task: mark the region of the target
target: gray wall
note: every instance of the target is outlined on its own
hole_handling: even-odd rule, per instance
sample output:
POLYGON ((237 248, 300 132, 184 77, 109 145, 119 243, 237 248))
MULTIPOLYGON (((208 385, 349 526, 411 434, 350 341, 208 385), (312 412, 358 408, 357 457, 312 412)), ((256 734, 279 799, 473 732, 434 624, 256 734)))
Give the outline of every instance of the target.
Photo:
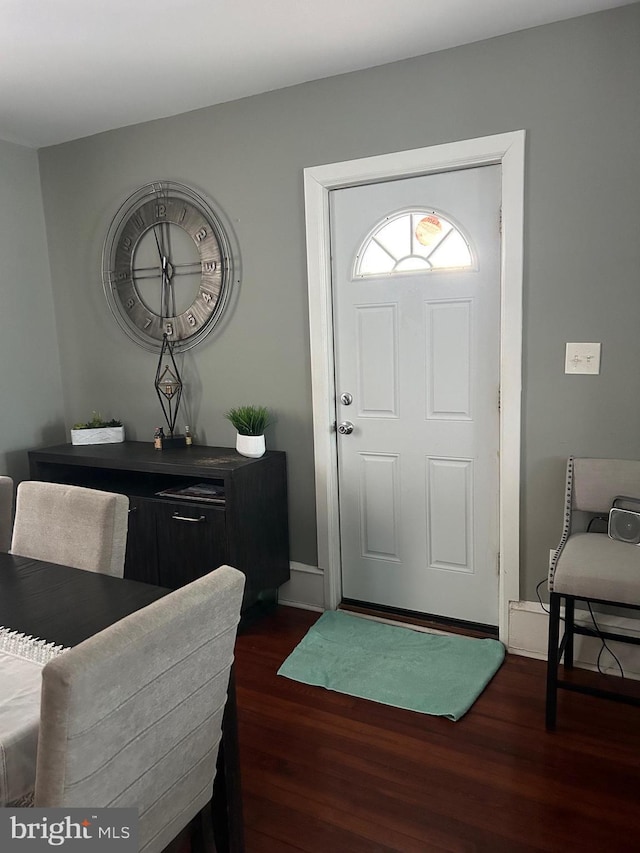
POLYGON ((44 216, 41 196, 37 154, 32 150, 0 140, 0 471, 22 480, 28 473, 25 448, 39 444, 63 440, 62 417, 64 411, 54 310, 46 246, 44 216))
POLYGON ((532 598, 560 532, 565 456, 640 456, 640 335, 640 213, 638 190, 640 174, 640 5, 636 4, 402 62, 306 84, 39 151, 42 186, 66 400, 66 425, 96 409, 124 419, 131 437, 148 440, 159 417, 153 386, 155 358, 126 340, 109 315, 100 285, 100 251, 110 217, 126 195, 152 179, 171 179, 193 184, 215 199, 233 222, 243 257, 243 282, 225 329, 183 358, 190 404, 184 417, 207 444, 231 444, 234 436, 222 413, 233 404, 254 401, 272 406, 279 420, 268 436, 268 446, 288 452, 290 479, 292 560, 315 565, 316 551, 302 172, 304 167, 525 128, 527 132, 523 442, 523 598, 532 598), (565 341, 602 341, 602 372, 598 377, 563 375, 565 341))

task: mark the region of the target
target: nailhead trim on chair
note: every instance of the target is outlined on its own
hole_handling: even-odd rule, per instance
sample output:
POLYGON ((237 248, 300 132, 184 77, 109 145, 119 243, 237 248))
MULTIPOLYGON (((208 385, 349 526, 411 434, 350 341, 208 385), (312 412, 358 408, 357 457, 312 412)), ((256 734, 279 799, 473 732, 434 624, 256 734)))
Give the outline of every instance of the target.
POLYGON ((563 549, 569 537, 571 522, 571 518, 573 494, 574 464, 574 457, 569 457, 567 467, 565 501, 564 520, 563 530, 560 542, 556 549, 555 553, 550 565, 549 572, 548 587, 550 592, 554 592, 554 577, 558 562, 563 549))

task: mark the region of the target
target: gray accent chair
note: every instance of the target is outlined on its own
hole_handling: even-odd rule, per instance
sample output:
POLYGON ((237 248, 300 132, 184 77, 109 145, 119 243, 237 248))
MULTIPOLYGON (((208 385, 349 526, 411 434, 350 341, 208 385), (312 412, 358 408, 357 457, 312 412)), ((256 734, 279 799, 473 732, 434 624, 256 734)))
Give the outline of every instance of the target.
POLYGON ((13 554, 121 577, 123 577, 127 535, 129 499, 123 495, 76 486, 30 480, 19 483, 17 488, 16 507, 11 550, 13 554))
POLYGON ((34 803, 35 807, 138 807, 140 853, 160 853, 192 820, 211 830, 209 811, 245 578, 242 573, 228 566, 223 566, 125 618, 49 662, 44 668, 34 803))
POLYGON ((567 466, 563 534, 550 566, 548 580, 550 603, 546 701, 546 728, 555 729, 557 713, 557 690, 562 689, 612 699, 639 706, 640 699, 612 690, 578 683, 559 676, 559 663, 564 655, 565 677, 573 667, 575 634, 638 645, 639 638, 600 629, 592 605, 608 605, 640 611, 640 546, 612 539, 607 534, 608 515, 615 499, 620 496, 640 498, 640 461, 632 460, 578 458, 570 456, 567 466), (575 601, 584 602, 590 612, 590 622, 575 623, 575 601), (564 633, 560 642, 561 607, 564 603, 564 633), (595 522, 602 532, 593 532, 595 522))
POLYGON ((10 547, 12 531, 13 493, 13 481, 10 477, 2 475, 0 478, 0 552, 7 553, 10 547))

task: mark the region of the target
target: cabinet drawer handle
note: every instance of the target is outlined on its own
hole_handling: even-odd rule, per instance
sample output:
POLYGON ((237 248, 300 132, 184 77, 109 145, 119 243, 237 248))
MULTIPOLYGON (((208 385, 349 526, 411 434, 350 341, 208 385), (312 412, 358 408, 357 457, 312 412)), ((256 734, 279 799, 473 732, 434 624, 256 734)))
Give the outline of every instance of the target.
POLYGON ((172 518, 177 521, 196 523, 201 523, 206 521, 206 517, 202 515, 197 518, 181 516, 177 512, 173 514, 172 518))

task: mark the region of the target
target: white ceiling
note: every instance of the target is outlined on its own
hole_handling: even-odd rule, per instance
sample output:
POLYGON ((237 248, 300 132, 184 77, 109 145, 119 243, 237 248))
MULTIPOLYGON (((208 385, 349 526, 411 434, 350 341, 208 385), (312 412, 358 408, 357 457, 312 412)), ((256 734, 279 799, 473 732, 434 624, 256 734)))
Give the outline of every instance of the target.
POLYGON ((381 64, 629 3, 631 0, 313 0, 77 0, 0 0, 0 138, 37 148, 112 129, 295 84, 381 64))

